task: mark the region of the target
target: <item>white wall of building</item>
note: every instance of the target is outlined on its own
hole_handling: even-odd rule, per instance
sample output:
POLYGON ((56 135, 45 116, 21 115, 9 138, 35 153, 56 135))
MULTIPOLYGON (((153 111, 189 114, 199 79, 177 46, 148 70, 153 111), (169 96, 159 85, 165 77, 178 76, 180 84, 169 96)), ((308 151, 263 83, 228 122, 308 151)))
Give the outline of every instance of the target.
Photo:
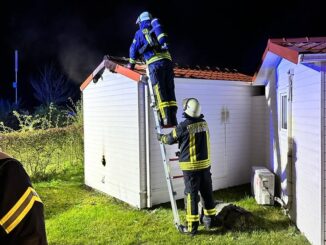
POLYGON ((320 244, 321 230, 321 187, 320 183, 321 175, 321 139, 320 135, 321 129, 321 85, 320 72, 314 70, 304 65, 300 64, 296 65, 288 61, 283 59, 277 68, 276 72, 272 73, 267 77, 266 98, 268 106, 268 129, 269 133, 266 134, 268 144, 266 148, 269 152, 267 156, 269 168, 277 174, 281 193, 287 203, 288 190, 287 184, 293 193, 291 216, 296 222, 298 227, 313 244, 320 244), (281 121, 280 117, 281 107, 280 99, 282 94, 288 94, 288 83, 289 79, 288 72, 291 68, 294 72, 293 85, 292 122, 293 153, 292 186, 287 180, 291 175, 291 168, 287 168, 288 134, 287 130, 281 129, 281 121))
POLYGON ((140 199, 143 182, 140 173, 145 170, 141 168, 144 162, 143 156, 144 150, 142 135, 143 135, 141 111, 142 106, 138 99, 142 89, 133 81, 119 74, 115 74, 105 70, 103 77, 95 85, 92 81, 83 92, 84 123, 85 171, 85 183, 89 186, 129 203, 134 206, 139 207, 142 205, 140 199), (102 166, 102 158, 104 154, 106 161, 106 166, 102 166))
MULTIPOLYGON (((178 121, 183 120, 182 116, 182 102, 183 98, 196 97, 201 104, 203 113, 209 125, 211 141, 211 154, 212 166, 211 170, 214 190, 250 182, 251 160, 251 86, 246 83, 233 81, 221 81, 193 79, 175 78, 175 89, 178 105, 178 121), (227 121, 223 122, 222 117, 223 111, 228 113, 229 116, 227 121)), ((151 122, 150 156, 151 168, 151 197, 153 205, 169 201, 164 175, 161 157, 155 131, 153 126, 154 122, 150 114, 151 122)), ((173 181, 177 194, 177 198, 183 198, 184 186, 183 179, 178 179, 173 181)), ((172 163, 172 173, 176 175, 182 174, 178 168, 177 163, 172 163)), ((169 154, 172 158, 177 150, 177 144, 167 150, 169 154)))

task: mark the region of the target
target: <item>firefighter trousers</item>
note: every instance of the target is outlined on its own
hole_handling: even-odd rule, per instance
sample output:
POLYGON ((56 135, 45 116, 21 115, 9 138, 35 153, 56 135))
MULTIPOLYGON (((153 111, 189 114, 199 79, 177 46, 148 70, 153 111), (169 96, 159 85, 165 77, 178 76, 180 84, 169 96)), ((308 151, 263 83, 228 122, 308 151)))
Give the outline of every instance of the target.
POLYGON ((155 62, 149 65, 149 73, 152 83, 159 111, 161 126, 177 126, 177 120, 176 116, 177 110, 177 106, 175 94, 174 77, 173 65, 171 61, 167 59, 163 59, 155 62))
POLYGON ((183 171, 185 187, 185 196, 186 218, 188 231, 191 232, 197 231, 199 223, 198 204, 200 202, 198 193, 199 191, 202 198, 202 204, 204 208, 204 216, 215 216, 216 212, 214 200, 213 196, 211 175, 210 168, 208 168, 195 171, 183 171))

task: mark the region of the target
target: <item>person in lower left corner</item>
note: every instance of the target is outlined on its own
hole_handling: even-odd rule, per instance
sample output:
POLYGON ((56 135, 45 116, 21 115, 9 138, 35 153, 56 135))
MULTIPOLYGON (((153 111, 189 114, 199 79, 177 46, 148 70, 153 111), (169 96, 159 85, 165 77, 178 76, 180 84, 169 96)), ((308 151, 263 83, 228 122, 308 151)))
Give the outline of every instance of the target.
POLYGON ((43 204, 39 196, 33 188, 29 177, 20 162, 5 153, 0 151, 0 244, 7 245, 47 245, 43 208, 43 204))
POLYGON ((197 233, 200 219, 198 211, 199 196, 197 192, 200 192, 203 202, 204 211, 203 224, 207 230, 217 226, 217 225, 215 202, 213 197, 212 182, 210 168, 211 168, 210 157, 210 139, 208 126, 207 122, 203 119, 203 114, 201 114, 201 106, 196 98, 187 98, 183 100, 183 115, 185 120, 179 124, 168 134, 158 134, 158 139, 165 144, 173 144, 178 142, 180 151, 179 158, 180 167, 183 172, 185 188, 184 192, 186 201, 186 216, 187 226, 179 226, 179 231, 187 234, 194 235, 197 233))

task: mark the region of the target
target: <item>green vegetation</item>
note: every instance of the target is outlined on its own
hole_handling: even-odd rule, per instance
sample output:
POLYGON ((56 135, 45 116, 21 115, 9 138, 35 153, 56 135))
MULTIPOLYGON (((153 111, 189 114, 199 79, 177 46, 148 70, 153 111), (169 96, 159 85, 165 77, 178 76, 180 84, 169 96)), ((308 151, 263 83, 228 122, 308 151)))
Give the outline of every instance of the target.
POLYGON ((40 130, 21 132, 13 132, 0 135, 0 149, 10 154, 17 159, 21 161, 27 171, 33 180, 44 180, 54 178, 59 175, 64 175, 68 167, 72 167, 83 162, 83 144, 82 127, 73 125, 65 128, 54 128, 46 130, 40 130))
MULTIPOLYGON (((258 206, 254 199, 248 195, 250 186, 246 185, 222 190, 215 192, 215 199, 231 202, 245 208, 253 213, 255 226, 243 231, 229 231, 221 229, 216 229, 208 232, 201 227, 198 235, 193 238, 179 233, 172 224, 173 217, 169 204, 160 205, 148 210, 139 210, 113 198, 92 190, 83 185, 82 168, 80 167, 76 172, 76 168, 68 172, 65 178, 34 184, 45 204, 47 233, 49 244, 157 244, 282 244, 309 244, 305 237, 299 233, 287 217, 283 215, 282 210, 277 207, 258 206)), ((184 220, 184 211, 180 208, 180 213, 184 220)), ((182 208, 181 200, 177 205, 182 208)))
POLYGON ((65 127, 70 125, 81 126, 83 125, 83 121, 82 100, 75 102, 70 98, 69 98, 66 106, 59 106, 55 104, 51 103, 48 105, 41 105, 36 108, 33 114, 31 114, 27 111, 21 110, 17 110, 7 102, 0 100, 0 133, 6 134, 14 131, 19 132, 33 131, 41 129, 45 130, 52 128, 60 128, 65 127))
POLYGON ((47 180, 59 177, 60 175, 64 175, 68 168, 75 167, 83 162, 83 127, 82 122, 83 118, 81 101, 74 102, 70 100, 70 106, 63 110, 51 103, 48 107, 39 107, 34 115, 22 114, 12 111, 19 125, 19 129, 15 131, 10 127, 6 126, 0 120, 0 150, 8 153, 17 159, 21 161, 33 181, 47 180))

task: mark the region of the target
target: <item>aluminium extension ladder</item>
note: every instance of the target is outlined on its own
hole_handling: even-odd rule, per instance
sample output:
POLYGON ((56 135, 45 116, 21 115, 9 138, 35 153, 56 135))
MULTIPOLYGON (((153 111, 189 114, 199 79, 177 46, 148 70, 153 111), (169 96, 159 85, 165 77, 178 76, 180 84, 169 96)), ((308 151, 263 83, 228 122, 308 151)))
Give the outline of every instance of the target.
MULTIPOLYGON (((174 224, 179 231, 181 226, 176 201, 176 192, 174 191, 172 181, 173 179, 182 177, 184 176, 171 176, 169 166, 166 164, 168 163, 166 153, 166 149, 165 144, 163 144, 160 140, 159 142, 160 146, 160 150, 163 162, 164 171, 168 189, 169 196, 173 214, 174 222, 174 224)), ((162 133, 160 124, 159 119, 159 110, 155 99, 155 95, 154 95, 152 83, 148 74, 148 69, 147 71, 147 75, 148 79, 147 82, 149 90, 149 94, 151 99, 151 104, 150 104, 153 110, 155 123, 155 128, 157 133, 160 134, 162 133)))

